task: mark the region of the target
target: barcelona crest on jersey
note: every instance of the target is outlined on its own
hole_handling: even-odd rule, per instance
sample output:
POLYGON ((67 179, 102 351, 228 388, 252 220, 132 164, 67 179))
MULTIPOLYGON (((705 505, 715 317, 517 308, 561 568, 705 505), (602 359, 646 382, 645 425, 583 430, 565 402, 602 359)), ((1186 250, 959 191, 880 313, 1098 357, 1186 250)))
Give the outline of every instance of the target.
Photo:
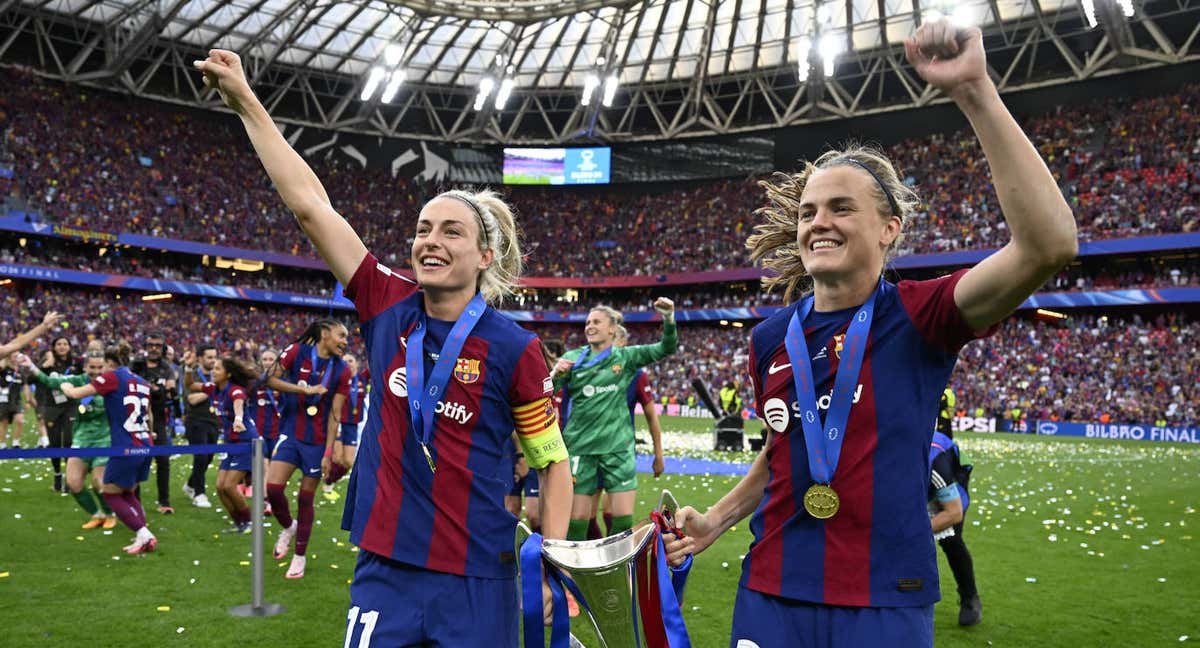
POLYGON ((464 358, 459 357, 456 363, 453 376, 460 382, 464 384, 471 384, 477 381, 480 376, 480 360, 464 358))

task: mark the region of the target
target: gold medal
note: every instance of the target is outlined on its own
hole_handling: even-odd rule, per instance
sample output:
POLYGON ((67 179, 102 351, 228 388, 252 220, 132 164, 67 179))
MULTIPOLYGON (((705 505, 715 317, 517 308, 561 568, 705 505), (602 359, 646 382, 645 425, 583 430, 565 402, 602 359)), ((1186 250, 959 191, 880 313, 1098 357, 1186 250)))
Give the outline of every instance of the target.
POLYGON ((421 443, 421 447, 426 459, 430 469, 432 473, 436 473, 436 468, 435 463, 431 455, 427 445, 425 443, 421 443))
POLYGON ((815 518, 824 520, 832 517, 839 511, 840 501, 836 492, 828 484, 813 484, 806 492, 803 499, 803 504, 806 511, 815 518))
POLYGON ((80 404, 78 408, 79 413, 82 414, 86 413, 87 409, 86 405, 80 404))
POLYGON ((306 411, 308 416, 312 417, 317 415, 318 411, 318 407, 314 405, 310 405, 306 411))

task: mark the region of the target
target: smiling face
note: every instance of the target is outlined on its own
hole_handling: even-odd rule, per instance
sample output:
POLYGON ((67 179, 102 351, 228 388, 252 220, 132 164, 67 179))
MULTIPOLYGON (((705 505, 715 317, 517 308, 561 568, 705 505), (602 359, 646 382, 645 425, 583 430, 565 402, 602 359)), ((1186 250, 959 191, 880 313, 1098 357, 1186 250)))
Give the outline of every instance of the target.
POLYGON ((585 337, 589 345, 603 345, 613 343, 616 335, 617 325, 608 314, 600 310, 592 310, 589 314, 585 324, 585 337))
POLYGON ((348 330, 344 325, 338 324, 322 330, 319 344, 328 356, 335 356, 340 357, 345 354, 348 346, 348 330))
POLYGON ((829 281, 864 273, 876 275, 881 271, 886 250, 899 234, 901 225, 898 216, 884 217, 879 211, 877 194, 879 190, 874 179, 862 169, 846 166, 836 166, 814 172, 803 189, 796 235, 801 257, 805 268, 815 281, 829 281))
POLYGON ((85 372, 89 378, 94 378, 102 374, 105 370, 106 364, 104 358, 101 356, 94 356, 88 355, 84 368, 85 372))
POLYGON ((275 351, 271 350, 267 350, 262 352, 260 356, 260 369, 265 370, 270 369, 276 362, 278 357, 275 351))
POLYGON ((418 283, 427 291, 459 292, 468 290, 474 293, 480 272, 492 264, 493 250, 480 250, 479 219, 469 206, 456 198, 442 197, 428 202, 421 211, 411 254, 411 262, 418 283))
POLYGON ((212 374, 213 382, 219 385, 223 385, 229 380, 229 375, 225 367, 224 362, 216 362, 212 369, 212 374))
POLYGON ((352 374, 357 374, 358 370, 358 363, 357 359, 354 355, 350 354, 345 354, 343 358, 344 361, 352 374))
POLYGON ((58 338, 53 345, 53 352, 56 359, 60 361, 64 361, 67 360, 70 354, 71 346, 69 342, 64 338, 58 338))

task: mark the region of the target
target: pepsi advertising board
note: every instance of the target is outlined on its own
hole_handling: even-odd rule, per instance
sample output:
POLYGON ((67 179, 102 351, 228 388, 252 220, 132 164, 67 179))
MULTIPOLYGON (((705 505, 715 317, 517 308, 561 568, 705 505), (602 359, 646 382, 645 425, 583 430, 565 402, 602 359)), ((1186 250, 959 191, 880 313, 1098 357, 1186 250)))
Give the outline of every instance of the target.
POLYGON ((611 175, 611 149, 607 147, 591 147, 587 148, 504 148, 503 179, 504 184, 566 185, 593 184, 609 184, 611 175))

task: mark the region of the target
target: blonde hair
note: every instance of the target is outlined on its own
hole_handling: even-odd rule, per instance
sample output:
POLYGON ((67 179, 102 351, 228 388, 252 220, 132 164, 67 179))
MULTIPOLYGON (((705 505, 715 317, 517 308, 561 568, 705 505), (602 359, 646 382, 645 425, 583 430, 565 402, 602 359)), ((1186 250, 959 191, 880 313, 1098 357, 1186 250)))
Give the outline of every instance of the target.
POLYGON ((490 249, 494 252, 493 263, 479 273, 477 285, 485 300, 494 307, 500 305, 505 298, 513 294, 518 284, 523 267, 523 260, 520 247, 520 234, 513 211, 500 195, 490 190, 473 191, 457 189, 441 193, 434 199, 448 197, 464 203, 476 214, 480 231, 478 241, 480 251, 490 249))
MULTIPOLYGON (((851 143, 841 150, 830 150, 811 162, 806 161, 803 171, 791 174, 779 173, 758 183, 765 191, 768 203, 754 212, 766 221, 755 226, 753 234, 745 242, 753 262, 761 261, 764 268, 775 273, 762 279, 763 287, 769 291, 783 285, 785 302, 791 302, 794 296, 809 291, 809 275, 801 259, 799 245, 796 238, 802 194, 811 176, 818 171, 841 166, 847 166, 864 170, 873 177, 872 187, 877 209, 885 222, 895 216, 903 226, 921 201, 916 193, 901 180, 895 168, 882 152, 872 147, 851 143)), ((903 238, 903 232, 886 249, 882 270, 886 267, 903 238)))
POLYGON ((591 308, 588 312, 598 311, 604 313, 617 328, 623 328, 623 316, 621 312, 613 308, 606 305, 598 305, 591 308))

